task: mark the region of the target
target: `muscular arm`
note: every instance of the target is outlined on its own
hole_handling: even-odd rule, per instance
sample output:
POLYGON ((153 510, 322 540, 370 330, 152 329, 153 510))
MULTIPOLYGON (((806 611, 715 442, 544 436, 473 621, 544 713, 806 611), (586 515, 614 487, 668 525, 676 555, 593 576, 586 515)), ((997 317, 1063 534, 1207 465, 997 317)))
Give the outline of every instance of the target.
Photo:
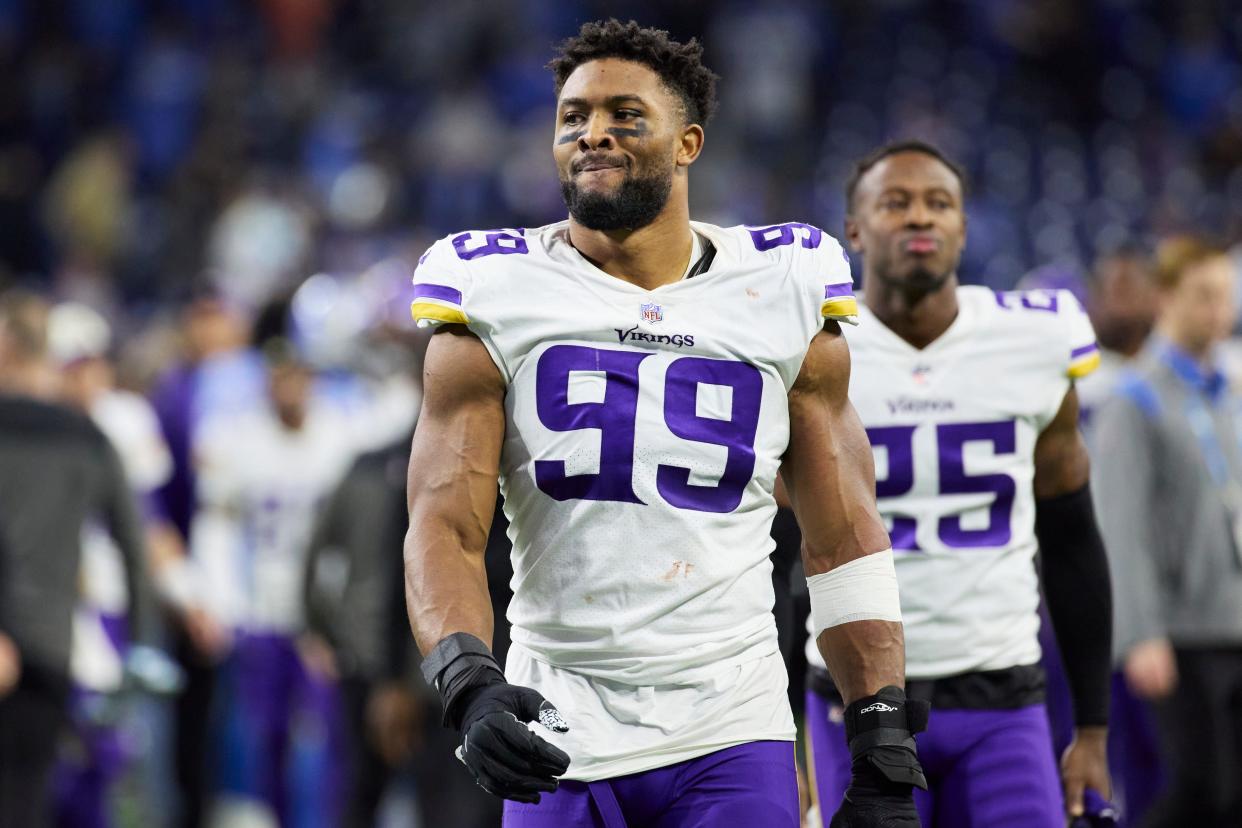
POLYGON ((496 503, 500 453, 505 429, 504 382, 482 343, 461 326, 446 326, 431 338, 425 360, 423 408, 413 441, 408 480, 409 529, 405 539, 405 594, 410 624, 422 654, 428 654, 444 637, 457 632, 469 633, 491 646, 493 618, 484 565, 484 550, 496 503))
MULTIPOLYGON (((891 544, 876 508, 873 457, 865 431, 847 396, 850 371, 849 350, 837 324, 831 322, 813 340, 789 396, 790 443, 782 465, 782 477, 803 534, 803 564, 808 577, 827 572, 869 554, 887 550, 891 544)), ((904 687, 904 643, 901 623, 863 619, 828 628, 820 634, 817 643, 835 683, 846 704, 889 685, 904 687)))
POLYGON ((1090 472, 1090 463, 1085 443, 1078 425, 1079 407, 1076 389, 1070 387, 1055 417, 1040 434, 1036 443, 1034 460, 1035 466, 1034 493, 1037 500, 1049 499, 1077 491, 1088 483, 1090 472))
POLYGON ((1042 431, 1035 448, 1036 534, 1040 544, 1044 588, 1050 616, 1057 636, 1073 698, 1076 728, 1074 741, 1061 760, 1067 811, 1073 817, 1083 812, 1083 790, 1089 786, 1107 795, 1109 787, 1106 748, 1111 650, 1111 593, 1107 561, 1096 523, 1089 493, 1089 459, 1079 428, 1077 392, 1071 387, 1053 421, 1042 431))

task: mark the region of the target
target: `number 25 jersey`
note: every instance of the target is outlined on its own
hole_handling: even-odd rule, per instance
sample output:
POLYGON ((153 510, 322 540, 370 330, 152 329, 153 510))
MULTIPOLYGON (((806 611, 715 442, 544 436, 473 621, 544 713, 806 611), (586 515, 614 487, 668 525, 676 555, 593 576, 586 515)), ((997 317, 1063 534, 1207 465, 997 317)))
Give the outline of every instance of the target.
POLYGON ((774 479, 788 440, 787 394, 812 339, 827 317, 851 320, 856 312, 847 263, 836 241, 808 224, 723 228, 693 222, 694 231, 715 248, 715 259, 705 273, 648 291, 597 269, 570 244, 567 221, 537 229, 462 233, 436 242, 416 270, 413 315, 420 324, 463 323, 482 340, 507 384, 507 427, 501 458, 501 484, 514 547, 513 598, 508 612, 514 642, 554 667, 629 685, 670 684, 776 651, 769 561, 774 479))
MULTIPOLYGON (((1091 326, 1078 301, 1068 291, 995 292, 981 286, 958 287, 959 314, 946 332, 924 349, 915 349, 862 307, 859 328, 848 333, 852 364, 850 398, 866 428, 875 455, 878 505, 893 541, 905 632, 907 677, 931 678, 1038 663, 1038 584, 1033 562, 1035 551, 1034 449, 1038 437, 1057 413, 1074 379, 1091 372, 1100 361, 1091 326)), ((807 658, 824 665, 811 642, 807 658)))

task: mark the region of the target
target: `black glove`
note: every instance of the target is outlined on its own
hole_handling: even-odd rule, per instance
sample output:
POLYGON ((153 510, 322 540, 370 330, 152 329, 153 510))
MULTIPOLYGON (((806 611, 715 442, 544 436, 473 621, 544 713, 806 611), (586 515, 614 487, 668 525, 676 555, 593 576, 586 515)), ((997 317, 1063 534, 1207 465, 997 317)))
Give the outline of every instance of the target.
POLYGON ((888 685, 874 695, 853 702, 845 711, 846 733, 852 755, 851 782, 841 806, 830 823, 830 828, 919 828, 920 823, 913 799, 913 786, 926 789, 927 783, 917 757, 913 735, 925 729, 929 708, 926 702, 906 699, 904 690, 888 685))
POLYGON ((534 721, 555 732, 568 732, 568 726, 555 707, 535 690, 506 683, 502 681, 474 689, 463 702, 463 741, 456 754, 472 773, 480 787, 497 796, 523 802, 539 802, 541 792, 554 792, 558 786, 557 778, 567 771, 571 759, 566 753, 533 733, 525 724, 534 721))
POLYGON ((471 772, 479 786, 496 796, 528 803, 539 802, 541 792, 552 792, 557 789, 559 776, 568 770, 570 756, 532 732, 525 724, 534 721, 555 732, 568 732, 568 726, 554 706, 535 690, 507 683, 501 670, 484 643, 472 635, 457 633, 443 639, 423 661, 423 675, 441 694, 444 707, 444 723, 461 731, 464 740, 455 753, 471 772))

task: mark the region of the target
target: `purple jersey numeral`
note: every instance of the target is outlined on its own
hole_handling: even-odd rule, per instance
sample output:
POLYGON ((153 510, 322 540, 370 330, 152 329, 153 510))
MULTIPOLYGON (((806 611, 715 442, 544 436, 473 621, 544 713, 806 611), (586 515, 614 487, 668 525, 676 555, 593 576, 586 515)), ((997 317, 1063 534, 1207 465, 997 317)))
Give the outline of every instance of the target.
POLYGON ((1058 298, 1055 293, 1043 291, 997 291, 995 295, 998 306, 1006 310, 1012 310, 1016 307, 1011 303, 1014 299, 1018 300, 1021 307, 1025 309, 1055 313, 1059 310, 1058 298))
POLYGON ((940 489, 942 494, 977 494, 990 493, 996 495, 989 508, 989 524, 981 529, 962 529, 960 515, 947 516, 940 519, 938 532, 945 545, 959 548, 1004 546, 1012 540, 1011 515, 1017 487, 1012 477, 1003 473, 968 475, 965 470, 963 448, 967 442, 978 441, 991 442, 995 454, 1013 454, 1016 450, 1016 425, 1013 419, 999 422, 942 424, 937 427, 940 489))
MULTIPOLYGON (((897 497, 906 494, 914 487, 914 468, 913 435, 917 426, 888 426, 868 428, 866 432, 873 448, 882 447, 887 451, 887 473, 885 477, 876 481, 876 499, 897 497)), ((916 540, 917 521, 913 517, 890 513, 891 525, 890 534, 893 550, 920 551, 916 540)))
MULTIPOLYGON (((539 419, 550 430, 566 432, 589 428, 600 429, 600 472, 567 476, 564 461, 536 460, 533 467, 538 488, 557 500, 582 499, 643 504, 632 487, 640 362, 651 353, 597 349, 582 346, 560 345, 549 348, 538 360, 536 379, 536 408, 539 419), (574 370, 604 373, 603 401, 569 403, 570 375, 574 370)), ((689 483, 690 469, 661 463, 657 468, 657 489, 666 501, 677 508, 720 513, 730 512, 739 505, 753 473, 756 459, 754 445, 759 418, 763 382, 759 370, 747 363, 691 357, 672 360, 666 371, 664 417, 669 430, 681 439, 724 446, 728 451, 724 470, 717 485, 707 486, 689 483), (698 395, 701 384, 730 388, 731 402, 727 420, 698 414, 698 395)))
MULTIPOLYGON (((1012 420, 994 422, 941 424, 936 427, 940 495, 961 494, 991 494, 995 496, 989 507, 989 524, 981 529, 963 529, 960 514, 940 518, 937 528, 939 539, 950 548, 998 547, 1008 544, 1012 538, 1011 517, 1017 487, 1013 478, 1003 473, 971 475, 966 473, 963 452, 965 443, 976 441, 991 442, 994 454, 1013 454, 1016 450, 1016 423, 1012 420)), ((877 478, 876 499, 899 497, 913 490, 915 470, 913 444, 916 426, 886 426, 866 429, 873 448, 883 447, 887 454, 887 475, 882 479, 877 478)), ((916 541, 917 520, 913 517, 886 512, 892 521, 891 538, 894 550, 920 551, 916 541)))
POLYGON ((807 249, 815 249, 820 245, 823 233, 820 229, 808 224, 797 222, 792 222, 773 226, 748 229, 757 251, 765 251, 779 247, 793 244, 800 234, 802 246, 807 249), (801 234, 795 233, 795 229, 805 231, 801 234))
POLYGON ((548 349, 539 359, 536 380, 536 401, 539 420, 550 429, 561 432, 590 428, 600 429, 599 473, 566 475, 564 461, 536 460, 534 466, 537 487, 557 501, 577 499, 642 503, 633 490, 632 479, 638 387, 639 365, 648 353, 596 349, 582 346, 558 345, 548 349), (568 397, 571 371, 591 371, 605 373, 603 402, 570 403, 568 397))
POLYGON ((690 468, 660 464, 657 471, 657 487, 662 497, 676 507, 708 512, 727 513, 738 507, 753 473, 756 459, 754 445, 763 387, 761 374, 755 367, 746 363, 703 358, 687 357, 671 362, 666 373, 664 416, 671 433, 683 439, 724 446, 728 452, 724 472, 715 486, 689 484, 690 468), (697 398, 700 384, 729 387, 732 394, 730 417, 726 420, 700 416, 697 411, 697 398))
POLYGON ((499 254, 525 254, 529 252, 527 243, 519 231, 514 232, 504 231, 493 231, 484 233, 485 241, 481 246, 468 249, 467 245, 476 234, 469 232, 460 234, 452 239, 452 244, 459 258, 466 261, 485 256, 499 254))

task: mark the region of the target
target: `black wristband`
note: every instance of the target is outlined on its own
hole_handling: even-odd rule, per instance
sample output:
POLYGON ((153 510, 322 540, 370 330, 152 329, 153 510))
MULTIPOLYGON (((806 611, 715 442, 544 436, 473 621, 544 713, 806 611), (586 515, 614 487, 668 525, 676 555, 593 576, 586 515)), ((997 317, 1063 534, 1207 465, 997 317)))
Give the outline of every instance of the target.
POLYGON ((930 707, 927 701, 907 699, 903 690, 895 686, 885 686, 873 695, 854 701, 845 710, 845 729, 852 761, 851 787, 897 786, 908 793, 907 785, 927 789, 927 780, 918 760, 914 735, 926 728, 930 707))
POLYGON ((468 691, 492 684, 505 682, 505 678, 499 664, 485 643, 473 635, 458 632, 450 635, 441 640, 423 660, 421 670, 426 681, 440 693, 443 710, 442 724, 460 730, 462 701, 468 691))
POLYGON ((929 702, 906 698, 904 690, 895 686, 886 686, 873 695, 852 702, 844 712, 846 735, 851 754, 854 758, 872 748, 887 745, 915 749, 914 734, 925 729, 930 709, 929 702))
POLYGON ((1073 493, 1036 501, 1035 531, 1040 548, 1045 598, 1061 652, 1074 706, 1075 723, 1080 726, 1107 725, 1110 700, 1112 609, 1109 569, 1105 548, 1096 523, 1089 485, 1073 493))

